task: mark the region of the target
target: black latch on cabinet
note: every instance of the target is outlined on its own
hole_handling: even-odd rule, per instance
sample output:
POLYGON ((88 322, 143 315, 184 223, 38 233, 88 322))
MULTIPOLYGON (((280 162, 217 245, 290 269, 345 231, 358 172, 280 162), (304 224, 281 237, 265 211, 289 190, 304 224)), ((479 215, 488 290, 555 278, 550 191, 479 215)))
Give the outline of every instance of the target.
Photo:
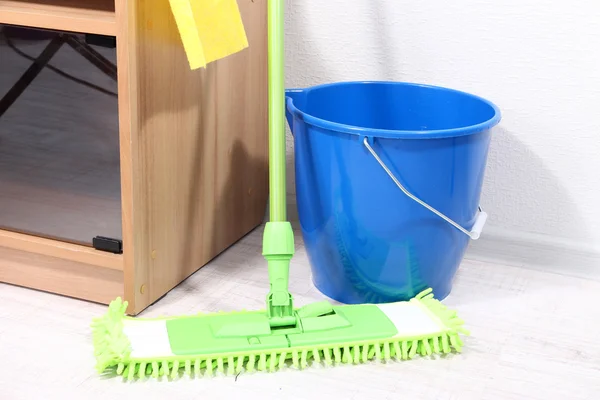
POLYGON ((116 36, 108 36, 96 34, 85 34, 85 42, 90 45, 94 45, 107 48, 116 48, 116 36))
POLYGON ((93 239, 93 246, 96 250, 114 253, 117 254, 122 254, 123 252, 122 245, 122 241, 117 239, 108 238, 106 237, 98 236, 93 239))

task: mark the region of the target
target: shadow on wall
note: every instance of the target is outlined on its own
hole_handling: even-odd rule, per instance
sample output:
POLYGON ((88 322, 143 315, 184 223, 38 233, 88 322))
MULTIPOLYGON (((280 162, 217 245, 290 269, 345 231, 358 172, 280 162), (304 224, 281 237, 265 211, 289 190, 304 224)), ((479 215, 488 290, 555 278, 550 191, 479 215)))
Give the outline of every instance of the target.
MULTIPOLYGON (((598 249, 589 226, 585 224, 586 219, 574 198, 570 196, 561 180, 555 175, 544 160, 519 139, 518 135, 501 126, 495 130, 492 142, 481 201, 484 208, 491 215, 480 240, 471 243, 465 258, 522 267, 569 276, 595 280, 600 279, 600 271, 598 267, 598 249)), ((479 282, 480 289, 487 290, 483 282, 479 282)))
MULTIPOLYGON (((334 67, 323 61, 331 59, 325 54, 321 54, 319 47, 311 40, 294 40, 292 47, 286 42, 286 76, 288 80, 288 88, 303 88, 309 86, 340 81, 334 71, 334 67), (298 63, 289 60, 297 61, 292 53, 297 51, 304 54, 311 54, 310 62, 298 63), (297 46, 305 46, 310 48, 305 50, 298 49, 297 46)), ((378 46, 377 53, 382 56, 378 57, 377 69, 365 72, 360 66, 349 68, 351 76, 350 80, 393 80, 399 70, 395 64, 392 43, 396 40, 381 21, 385 19, 386 14, 385 5, 382 0, 375 0, 371 5, 374 12, 365 16, 369 20, 364 23, 374 26, 373 30, 367 32, 378 46)), ((313 7, 297 1, 287 7, 285 32, 293 32, 292 38, 309 38, 313 36, 309 31, 310 27, 302 17, 307 14, 300 9, 304 7, 313 7)), ((286 123, 287 139, 287 156, 288 208, 290 219, 298 220, 295 192, 294 149, 293 137, 289 128, 286 123)))
MULTIPOLYGON (((482 205, 490 214, 489 228, 495 225, 526 234, 576 238, 578 242, 593 241, 589 227, 579 222, 584 220, 585 214, 567 190, 565 183, 554 174, 550 164, 523 143, 518 132, 510 132, 502 123, 494 129, 482 199, 482 205)), ((327 54, 321 54, 321 47, 315 44, 314 33, 310 32, 311 25, 300 17, 311 13, 305 11, 306 3, 294 3, 289 6, 285 31, 294 33, 286 47, 288 87, 302 87, 339 80, 335 75, 339 75, 335 70, 340 64, 330 65, 326 60, 330 59, 327 54), (298 60, 294 52, 311 55, 309 60, 298 60), (304 41, 297 38, 309 38, 304 41)), ((386 2, 375 0, 369 7, 371 12, 366 16, 374 26, 365 33, 372 36, 372 42, 378 46, 376 52, 378 61, 373 70, 365 70, 364 65, 345 67, 355 79, 378 79, 401 80, 403 72, 401 57, 392 51, 392 45, 397 38, 392 37, 389 25, 376 22, 386 20, 386 2)), ((295 206, 294 196, 293 139, 288 136, 288 196, 295 206)), ((504 115, 503 120, 510 116, 504 115)))
POLYGON ((571 197, 558 177, 554 175, 547 163, 521 141, 517 133, 509 131, 501 125, 494 130, 482 196, 482 204, 489 211, 491 227, 496 224, 524 233, 548 235, 554 237, 574 237, 590 241, 590 230, 582 223, 583 217, 577 206, 577 202, 571 197))
MULTIPOLYGON (((285 72, 286 80, 286 88, 304 88, 318 84, 332 82, 333 74, 327 69, 327 64, 322 62, 328 58, 319 53, 319 48, 310 40, 295 40, 291 47, 286 36, 285 72), (308 53, 312 55, 310 62, 299 64, 294 63, 293 53, 299 50, 295 46, 307 46, 311 48, 308 53)), ((288 218, 295 227, 298 223, 298 212, 296 199, 295 176, 295 162, 294 139, 290 128, 286 121, 286 169, 288 213, 288 218)), ((306 22, 301 17, 306 14, 301 9, 307 5, 301 2, 292 2, 286 8, 285 32, 294 32, 294 38, 307 38, 311 36, 307 30, 306 22)))

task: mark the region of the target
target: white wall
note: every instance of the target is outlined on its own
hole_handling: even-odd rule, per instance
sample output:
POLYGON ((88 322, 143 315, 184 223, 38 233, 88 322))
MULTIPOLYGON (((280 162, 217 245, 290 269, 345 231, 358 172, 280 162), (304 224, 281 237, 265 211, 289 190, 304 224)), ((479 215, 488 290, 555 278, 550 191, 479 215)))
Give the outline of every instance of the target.
MULTIPOLYGON (((488 244, 473 244, 484 252, 493 252, 497 241, 543 244, 549 249, 558 247, 585 252, 597 251, 600 246, 600 18, 600 4, 595 0, 560 1, 556 0, 452 1, 362 0, 332 0, 320 1, 288 0, 286 15, 286 83, 288 87, 301 87, 333 81, 363 79, 384 79, 419 82, 445 86, 475 93, 494 101, 503 111, 503 120, 495 131, 482 201, 491 218, 486 228, 488 244)), ((293 177, 289 177, 291 197, 293 202, 293 177)))

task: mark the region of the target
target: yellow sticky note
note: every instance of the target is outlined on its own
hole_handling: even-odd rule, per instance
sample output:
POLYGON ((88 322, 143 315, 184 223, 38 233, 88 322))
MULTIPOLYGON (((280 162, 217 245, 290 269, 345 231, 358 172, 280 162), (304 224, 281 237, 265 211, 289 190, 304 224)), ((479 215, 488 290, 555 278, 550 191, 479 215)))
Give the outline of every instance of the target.
POLYGON ((248 47, 248 42, 237 2, 237 0, 169 0, 190 66, 193 69, 204 67, 211 62, 223 58, 240 51, 248 47))

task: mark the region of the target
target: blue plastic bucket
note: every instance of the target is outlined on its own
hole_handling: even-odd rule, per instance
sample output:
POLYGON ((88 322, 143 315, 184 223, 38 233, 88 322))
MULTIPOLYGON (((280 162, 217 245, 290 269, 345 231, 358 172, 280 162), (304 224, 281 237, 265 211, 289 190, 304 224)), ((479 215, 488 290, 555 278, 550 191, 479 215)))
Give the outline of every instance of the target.
POLYGON ((501 120, 498 108, 487 100, 464 92, 426 85, 395 82, 342 82, 286 91, 287 116, 294 138, 297 206, 303 238, 310 262, 314 284, 326 296, 343 303, 378 303, 410 299, 421 290, 431 287, 436 297, 442 300, 450 293, 453 279, 470 240, 478 236, 469 234, 475 225, 483 225, 479 205, 490 141, 490 130, 501 120))

